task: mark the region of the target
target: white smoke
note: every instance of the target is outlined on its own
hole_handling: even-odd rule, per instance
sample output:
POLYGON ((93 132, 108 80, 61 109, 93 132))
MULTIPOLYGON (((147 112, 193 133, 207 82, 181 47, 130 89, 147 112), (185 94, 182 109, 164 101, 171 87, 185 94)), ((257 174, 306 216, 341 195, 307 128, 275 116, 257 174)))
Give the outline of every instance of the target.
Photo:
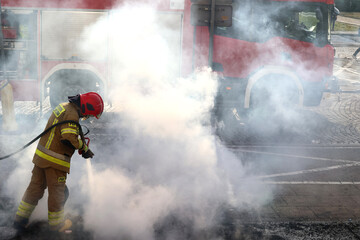
MULTIPOLYGON (((154 228, 165 221, 168 217, 175 216, 182 221, 186 221, 197 231, 208 229, 216 224, 218 211, 224 204, 239 207, 251 205, 255 207, 268 200, 269 192, 261 185, 251 180, 247 180, 246 171, 237 157, 219 144, 213 135, 210 124, 210 114, 217 88, 217 76, 208 69, 200 69, 190 78, 180 78, 174 65, 178 66, 178 55, 174 54, 174 44, 166 39, 177 31, 158 20, 168 15, 157 15, 150 7, 129 5, 113 11, 109 17, 103 19, 87 30, 86 35, 91 36, 82 46, 84 51, 95 56, 104 54, 107 50, 107 37, 110 32, 111 39, 110 52, 112 64, 113 81, 109 93, 112 103, 120 109, 121 120, 117 123, 119 129, 127 129, 126 140, 113 142, 108 153, 99 146, 91 146, 104 163, 94 166, 91 185, 85 175, 82 180, 82 188, 89 198, 84 207, 86 228, 93 231, 98 239, 116 239, 120 238, 137 239, 154 239, 154 228)), ((169 232, 164 234, 166 239, 182 239, 169 232)))
MULTIPOLYGON (((17 155, 17 163, 18 167, 9 175, 6 181, 5 190, 10 196, 15 196, 18 200, 22 198, 21 192, 24 192, 29 182, 31 175, 31 170, 33 165, 31 161, 29 161, 29 157, 33 154, 36 146, 33 146, 22 153, 17 155), (20 179, 19 176, 23 176, 20 179), (21 188, 21 190, 18 189, 21 188)), ((16 161, 13 157, 12 159, 8 160, 16 161)))

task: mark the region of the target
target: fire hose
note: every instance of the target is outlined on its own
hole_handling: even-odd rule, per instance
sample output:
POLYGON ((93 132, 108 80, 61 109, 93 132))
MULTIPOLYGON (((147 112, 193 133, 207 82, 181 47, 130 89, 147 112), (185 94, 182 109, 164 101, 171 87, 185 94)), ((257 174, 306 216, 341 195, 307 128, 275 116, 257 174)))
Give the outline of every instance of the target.
POLYGON ((89 130, 86 126, 87 131, 84 135, 82 131, 82 127, 78 122, 71 120, 66 120, 57 123, 44 130, 43 132, 33 139, 28 143, 16 151, 12 153, 2 157, 0 157, 0 160, 3 160, 12 156, 28 147, 37 140, 48 132, 55 127, 63 124, 70 123, 76 124, 79 128, 80 136, 81 136, 83 141, 87 140, 87 143, 89 143, 91 139, 83 137, 86 136, 89 132, 89 130))

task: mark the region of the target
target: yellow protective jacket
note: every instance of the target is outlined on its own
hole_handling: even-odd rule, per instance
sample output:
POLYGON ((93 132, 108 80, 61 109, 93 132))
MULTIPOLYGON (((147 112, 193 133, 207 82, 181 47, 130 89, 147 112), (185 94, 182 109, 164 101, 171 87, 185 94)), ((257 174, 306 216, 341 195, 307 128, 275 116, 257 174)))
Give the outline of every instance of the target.
MULTIPOLYGON (((70 161, 75 149, 83 149, 84 144, 80 137, 79 126, 73 123, 65 123, 53 128, 40 138, 33 160, 34 164, 41 168, 51 167, 65 172, 70 173, 70 161)), ((53 125, 62 121, 71 120, 76 121, 78 124, 80 116, 78 108, 74 103, 62 103, 55 108, 49 119, 45 129, 46 129, 53 125)))

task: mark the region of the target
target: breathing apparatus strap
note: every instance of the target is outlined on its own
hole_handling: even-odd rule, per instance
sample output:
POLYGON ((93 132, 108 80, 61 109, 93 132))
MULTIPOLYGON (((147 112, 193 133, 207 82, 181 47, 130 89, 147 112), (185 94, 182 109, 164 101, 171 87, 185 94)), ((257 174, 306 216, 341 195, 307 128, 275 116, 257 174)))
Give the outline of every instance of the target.
POLYGON ((1 157, 0 156, 0 160, 3 160, 10 157, 11 156, 23 150, 28 147, 37 140, 41 137, 47 133, 52 129, 57 126, 68 123, 72 123, 77 125, 79 127, 79 131, 80 135, 82 138, 89 133, 89 130, 87 128, 87 132, 84 134, 83 134, 81 126, 77 121, 71 120, 64 120, 66 121, 62 121, 55 124, 46 129, 40 134, 28 143, 21 148, 14 152, 5 156, 1 157))

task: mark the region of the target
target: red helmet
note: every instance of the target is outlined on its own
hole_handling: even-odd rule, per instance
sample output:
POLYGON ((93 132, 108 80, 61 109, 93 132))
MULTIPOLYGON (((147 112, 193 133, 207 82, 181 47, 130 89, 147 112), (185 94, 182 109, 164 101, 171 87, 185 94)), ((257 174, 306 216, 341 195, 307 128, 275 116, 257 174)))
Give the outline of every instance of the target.
POLYGON ((80 98, 81 112, 83 116, 91 115, 99 119, 103 111, 104 107, 103 101, 101 97, 98 93, 94 92, 87 92, 89 93, 81 94, 80 93, 80 98))

